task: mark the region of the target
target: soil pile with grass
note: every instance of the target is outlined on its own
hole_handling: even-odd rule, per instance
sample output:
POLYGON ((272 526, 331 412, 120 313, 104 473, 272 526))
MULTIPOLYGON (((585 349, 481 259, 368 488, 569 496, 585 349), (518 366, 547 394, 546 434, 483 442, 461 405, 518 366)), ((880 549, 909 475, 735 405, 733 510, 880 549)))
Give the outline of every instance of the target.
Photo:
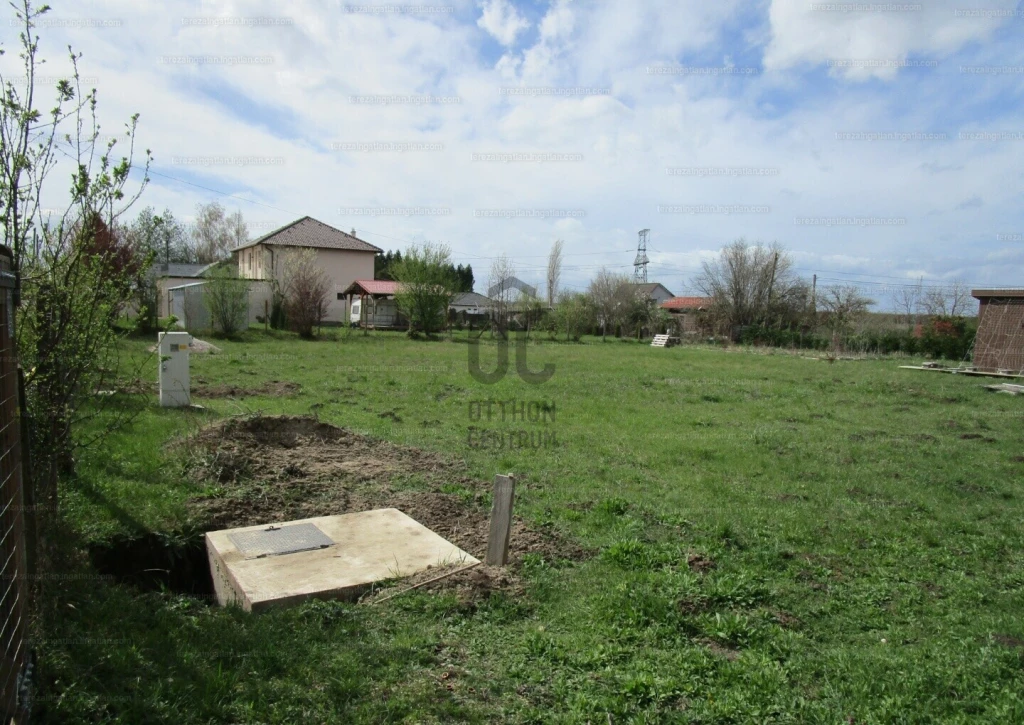
MULTIPOLYGON (((489 531, 489 511, 485 500, 492 484, 466 475, 463 466, 431 452, 370 438, 307 416, 254 416, 228 418, 205 428, 186 442, 192 457, 191 473, 198 481, 216 484, 213 494, 190 501, 192 513, 205 529, 214 530, 387 508, 398 509, 475 557, 484 559, 489 531)), ((535 527, 517 517, 512 527, 510 561, 514 571, 527 554, 537 554, 549 562, 583 558, 587 553, 551 531, 535 527)), ((466 589, 472 599, 492 589, 515 587, 514 577, 481 567, 438 584, 466 589)))

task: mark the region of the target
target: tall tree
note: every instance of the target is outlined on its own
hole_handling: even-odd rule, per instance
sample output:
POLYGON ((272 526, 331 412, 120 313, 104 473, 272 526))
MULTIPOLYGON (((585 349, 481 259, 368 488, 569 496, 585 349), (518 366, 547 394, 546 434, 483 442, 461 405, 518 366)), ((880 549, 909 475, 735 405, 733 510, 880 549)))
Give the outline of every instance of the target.
POLYGON ((561 276, 564 241, 558 238, 553 244, 548 259, 546 283, 547 281, 547 301, 549 306, 553 306, 558 292, 561 276))
POLYGON ((873 301, 863 296, 854 285, 836 285, 825 288, 818 298, 818 305, 823 313, 825 327, 830 330, 833 350, 838 350, 843 336, 852 332, 856 323, 868 310, 873 301))
POLYGON ((792 258, 780 245, 749 244, 741 239, 722 248, 717 259, 703 262, 701 273, 694 279, 694 285, 705 295, 713 298, 712 315, 722 323, 730 327, 750 325, 775 325, 786 326, 796 324, 806 305, 808 285, 794 274, 792 258))
POLYGON ((909 286, 901 285, 892 290, 891 301, 897 316, 897 322, 912 326, 920 313, 922 306, 922 285, 909 286))
POLYGON ((288 253, 284 258, 283 293, 286 317, 299 336, 306 339, 312 339, 316 328, 320 327, 327 313, 328 297, 331 287, 331 280, 318 262, 316 250, 310 248, 288 253))
POLYGON ((607 331, 610 324, 614 328, 629 301, 630 292, 632 288, 629 276, 612 272, 603 266, 589 285, 587 293, 596 311, 598 322, 602 330, 602 340, 606 339, 607 331))
POLYGON ((127 227, 125 233, 135 246, 149 251, 157 264, 184 263, 196 263, 196 257, 187 228, 176 219, 172 211, 166 207, 158 216, 152 207, 146 206, 127 227))
POLYGON ((921 304, 926 314, 932 316, 961 317, 966 315, 968 311, 973 305, 973 299, 966 284, 959 280, 955 280, 946 285, 930 287, 925 291, 922 297, 921 304))
POLYGON ((198 204, 192 235, 197 261, 201 263, 209 263, 226 259, 234 248, 248 242, 248 231, 240 210, 228 215, 222 205, 215 201, 205 204, 198 204))
POLYGON ((507 255, 503 254, 493 260, 489 275, 490 307, 494 329, 498 332, 499 336, 505 338, 509 329, 514 304, 519 299, 519 290, 508 283, 516 274, 514 263, 507 255))

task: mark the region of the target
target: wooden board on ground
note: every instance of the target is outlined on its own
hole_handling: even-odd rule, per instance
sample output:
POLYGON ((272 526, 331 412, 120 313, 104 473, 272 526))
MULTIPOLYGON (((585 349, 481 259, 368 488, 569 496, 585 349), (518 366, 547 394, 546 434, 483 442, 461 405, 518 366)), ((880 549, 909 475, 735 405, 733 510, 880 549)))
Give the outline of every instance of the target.
POLYGON ((670 347, 679 343, 679 337, 673 337, 667 334, 660 334, 653 337, 651 345, 653 347, 670 347))
POLYGON ((949 368, 902 365, 899 369, 908 369, 947 373, 961 375, 1015 379, 1024 378, 1024 373, 1015 374, 1011 373, 989 372, 965 368, 949 368))
POLYGON ((1018 395, 1024 393, 1024 385, 1018 385, 1006 383, 995 385, 988 385, 984 386, 987 390, 999 393, 1014 395, 1018 395))

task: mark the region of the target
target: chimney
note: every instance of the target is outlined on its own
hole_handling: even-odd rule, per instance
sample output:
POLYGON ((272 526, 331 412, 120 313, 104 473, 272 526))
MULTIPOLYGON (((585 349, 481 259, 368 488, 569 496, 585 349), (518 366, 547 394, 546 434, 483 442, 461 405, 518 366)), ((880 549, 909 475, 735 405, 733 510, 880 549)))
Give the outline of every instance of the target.
POLYGON ((353 228, 352 227, 350 234, 354 237, 356 236, 356 230, 353 228))

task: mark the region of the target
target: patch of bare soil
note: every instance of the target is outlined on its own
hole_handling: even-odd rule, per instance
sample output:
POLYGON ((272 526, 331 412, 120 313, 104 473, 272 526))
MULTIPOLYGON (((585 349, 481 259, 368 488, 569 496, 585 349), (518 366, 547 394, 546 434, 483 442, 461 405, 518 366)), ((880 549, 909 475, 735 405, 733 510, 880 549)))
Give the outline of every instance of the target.
MULTIPOLYGON (((492 484, 469 477, 460 466, 434 453, 378 440, 304 416, 245 416, 230 418, 206 427, 183 444, 191 447, 191 475, 198 481, 219 483, 214 495, 190 501, 191 512, 205 528, 213 530, 394 507, 482 561, 486 551, 489 528, 489 511, 482 503, 492 484)), ((496 589, 516 591, 520 585, 515 574, 525 554, 536 554, 548 561, 584 559, 589 552, 550 531, 515 518, 512 526, 509 570, 476 567, 424 588, 454 587, 465 598, 484 597, 496 589)), ((421 574, 422 581, 442 573, 437 569, 421 574)), ((398 586, 412 585, 418 580, 406 578, 398 586)))
POLYGON ((476 603, 487 598, 495 591, 501 591, 507 595, 516 596, 523 594, 522 584, 517 576, 506 568, 488 566, 481 564, 473 567, 457 566, 438 568, 432 568, 402 579, 395 586, 372 591, 361 598, 360 602, 370 604, 394 597, 400 597, 413 589, 427 591, 447 590, 454 592, 462 606, 472 606, 476 603))
POLYGON ((1000 645, 1010 648, 1024 648, 1024 640, 1010 635, 1001 634, 997 634, 992 638, 1000 645))
POLYGON ((691 571, 702 574, 707 572, 716 568, 716 562, 711 558, 699 553, 688 555, 687 564, 691 571))
POLYGON ((297 394, 300 390, 300 385, 296 383, 277 381, 269 381, 257 386, 240 386, 224 384, 216 385, 208 385, 201 379, 197 379, 191 390, 192 396, 204 398, 234 398, 258 396, 275 397, 285 397, 297 394))
POLYGON ((741 653, 739 650, 729 647, 710 639, 703 639, 698 642, 705 646, 715 655, 724 658, 729 661, 734 661, 740 657, 741 653))

